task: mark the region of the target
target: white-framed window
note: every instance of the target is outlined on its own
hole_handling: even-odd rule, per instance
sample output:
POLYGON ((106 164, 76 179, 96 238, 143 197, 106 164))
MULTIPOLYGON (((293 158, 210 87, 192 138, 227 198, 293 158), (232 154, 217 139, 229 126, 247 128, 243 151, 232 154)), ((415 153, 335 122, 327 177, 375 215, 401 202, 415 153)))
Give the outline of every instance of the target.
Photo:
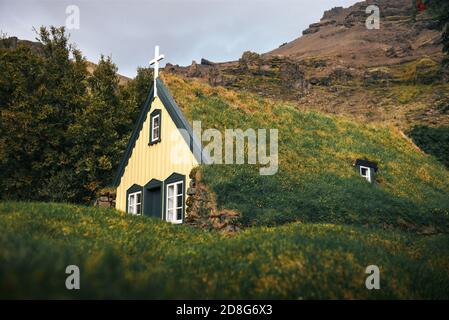
POLYGON ((139 215, 141 214, 142 198, 142 193, 141 191, 137 191, 139 192, 132 193, 128 195, 128 213, 139 215))
POLYGON ((363 166, 360 166, 360 175, 366 179, 367 181, 371 182, 371 168, 363 166))
POLYGON ((166 220, 173 223, 182 223, 183 213, 183 206, 184 194, 183 190, 184 188, 182 180, 181 182, 177 182, 173 183, 167 185, 166 190, 166 220))
POLYGON ((156 142, 159 140, 160 136, 160 114, 155 114, 151 119, 151 142, 156 142))

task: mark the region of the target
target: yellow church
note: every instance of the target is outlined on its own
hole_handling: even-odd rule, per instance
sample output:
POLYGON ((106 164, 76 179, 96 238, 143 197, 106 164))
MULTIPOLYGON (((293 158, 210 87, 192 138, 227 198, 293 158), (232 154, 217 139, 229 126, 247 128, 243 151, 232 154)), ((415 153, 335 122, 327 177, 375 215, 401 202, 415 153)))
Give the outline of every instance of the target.
POLYGON ((175 224, 183 223, 185 214, 185 207, 188 187, 190 183, 189 172, 201 162, 201 144, 194 138, 192 129, 178 106, 158 75, 158 63, 164 56, 159 54, 159 49, 156 45, 155 58, 149 63, 154 64, 154 82, 146 101, 143 105, 113 183, 117 187, 116 208, 129 214, 153 216, 175 224))

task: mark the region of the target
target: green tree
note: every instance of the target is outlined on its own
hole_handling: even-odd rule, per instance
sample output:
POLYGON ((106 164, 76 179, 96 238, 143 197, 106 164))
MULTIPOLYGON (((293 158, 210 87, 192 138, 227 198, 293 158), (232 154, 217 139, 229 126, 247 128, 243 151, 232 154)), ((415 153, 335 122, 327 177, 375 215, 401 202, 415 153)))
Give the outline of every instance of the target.
POLYGON ((1 113, 0 130, 0 198, 78 202, 91 202, 99 188, 107 187, 111 182, 122 156, 141 106, 146 99, 152 82, 152 70, 148 68, 139 68, 137 77, 124 86, 120 86, 116 67, 111 58, 102 56, 91 75, 87 69, 87 63, 80 51, 70 44, 64 28, 41 28, 38 33, 39 44, 31 46, 20 45, 16 48, 6 45, 0 47, 0 109, 1 113))
POLYGON ((76 121, 70 126, 68 134, 73 140, 75 144, 72 150, 72 157, 77 159, 74 169, 83 182, 82 188, 85 190, 84 201, 91 201, 98 190, 110 184, 115 170, 125 147, 131 124, 130 116, 121 102, 119 79, 117 75, 117 68, 110 57, 106 58, 102 56, 92 75, 88 79, 90 94, 88 106, 77 114, 76 121))
POLYGON ((73 122, 76 112, 86 105, 86 81, 87 72, 84 60, 79 51, 68 45, 64 29, 52 27, 49 29, 42 27, 39 31, 40 50, 38 55, 28 47, 20 45, 15 49, 0 49, 0 75, 1 134, 0 151, 1 157, 0 168, 2 181, 0 186, 2 197, 25 199, 41 199, 40 189, 55 175, 70 166, 70 151, 72 144, 65 134, 69 126, 73 122))
POLYGON ((21 46, 13 51, 0 48, 0 109, 1 113, 0 124, 0 196, 5 197, 20 198, 18 197, 32 198, 35 193, 34 186, 41 176, 40 172, 32 170, 41 162, 42 155, 41 150, 45 140, 46 119, 49 112, 48 108, 43 108, 40 97, 45 89, 46 80, 43 59, 32 54, 29 48, 21 46))

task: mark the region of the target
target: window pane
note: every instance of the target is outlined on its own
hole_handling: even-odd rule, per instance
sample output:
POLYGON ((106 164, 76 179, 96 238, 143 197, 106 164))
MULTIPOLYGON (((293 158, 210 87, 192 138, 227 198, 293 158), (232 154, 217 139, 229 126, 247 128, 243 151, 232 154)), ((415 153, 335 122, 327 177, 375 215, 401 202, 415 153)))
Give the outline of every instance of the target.
POLYGON ((177 220, 181 220, 182 218, 182 208, 178 208, 177 211, 177 220))
POLYGON ((172 209, 174 206, 173 204, 174 198, 168 198, 168 204, 167 202, 168 208, 168 209, 172 209))
POLYGON ((174 195, 174 185, 170 186, 168 188, 168 197, 173 197, 174 195))
POLYGON ((159 117, 154 117, 153 120, 152 127, 153 131, 153 135, 155 136, 158 135, 159 127, 159 117))
POLYGON ((367 174, 367 169, 365 168, 361 168, 361 174, 362 176, 366 176, 367 174))
POLYGON ((183 184, 181 183, 179 184, 177 184, 177 193, 178 195, 183 193, 183 184))
POLYGON ((137 214, 140 214, 141 210, 141 205, 139 204, 137 205, 136 206, 136 211, 133 213, 137 214))
POLYGON ((182 207, 183 203, 182 199, 182 195, 178 195, 177 198, 176 208, 177 207, 182 207))
POLYGON ((140 204, 141 202, 141 193, 138 193, 137 196, 137 203, 140 204))
POLYGON ((169 221, 173 221, 173 209, 169 209, 167 212, 167 220, 169 221))
POLYGON ((134 201, 135 199, 134 195, 130 195, 129 198, 129 205, 132 206, 134 205, 134 201))

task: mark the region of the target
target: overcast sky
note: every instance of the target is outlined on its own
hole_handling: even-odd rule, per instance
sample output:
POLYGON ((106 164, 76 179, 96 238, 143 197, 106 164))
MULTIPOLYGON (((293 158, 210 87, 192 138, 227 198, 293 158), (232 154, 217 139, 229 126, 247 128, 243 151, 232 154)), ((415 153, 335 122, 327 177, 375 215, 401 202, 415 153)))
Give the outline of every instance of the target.
POLYGON ((75 5, 80 9, 79 29, 69 30, 71 39, 89 60, 94 62, 98 61, 100 54, 111 55, 121 74, 133 77, 138 66, 146 66, 154 54, 154 46, 158 44, 166 58, 165 62, 182 65, 188 65, 194 60, 199 61, 203 57, 213 61, 226 61, 238 59, 244 51, 249 50, 262 53, 272 50, 284 42, 290 41, 298 37, 309 24, 316 22, 321 18, 324 11, 336 6, 349 6, 360 1, 354 0, 126 0, 39 0, 0 0, 0 31, 10 36, 16 36, 21 39, 34 40, 36 36, 32 27, 55 25, 60 26, 65 25, 68 15, 66 11, 68 5, 75 5))

